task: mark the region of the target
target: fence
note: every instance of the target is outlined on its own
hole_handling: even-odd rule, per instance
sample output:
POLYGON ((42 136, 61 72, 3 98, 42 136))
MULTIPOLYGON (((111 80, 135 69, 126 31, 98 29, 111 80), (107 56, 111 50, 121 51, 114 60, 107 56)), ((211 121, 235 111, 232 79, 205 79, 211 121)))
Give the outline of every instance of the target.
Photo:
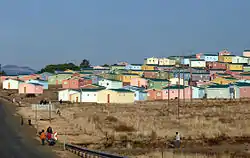
POLYGON ((56 110, 56 106, 53 104, 31 104, 32 110, 34 111, 38 110, 39 111, 55 111, 56 110))
POLYGON ((106 158, 125 158, 127 157, 119 156, 115 155, 102 152, 91 150, 85 148, 81 148, 73 145, 67 144, 65 144, 65 149, 70 151, 78 155, 78 156, 85 157, 91 157, 106 158))

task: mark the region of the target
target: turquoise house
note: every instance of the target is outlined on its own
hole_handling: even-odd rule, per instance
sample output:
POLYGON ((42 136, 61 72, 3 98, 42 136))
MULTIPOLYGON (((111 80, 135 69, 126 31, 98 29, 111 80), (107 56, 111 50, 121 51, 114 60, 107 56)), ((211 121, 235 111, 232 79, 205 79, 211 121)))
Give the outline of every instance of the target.
POLYGON ((147 93, 144 88, 133 86, 124 86, 123 89, 126 89, 131 91, 134 92, 135 98, 134 96, 135 101, 146 101, 147 99, 147 95, 148 97, 147 93))
POLYGON ((192 98, 197 99, 199 99, 204 98, 205 94, 205 88, 199 87, 197 87, 193 86, 192 89, 192 98))
POLYGON ((52 76, 53 74, 48 72, 44 72, 38 75, 40 76, 39 79, 44 80, 48 80, 49 76, 52 76))
POLYGON ((27 80, 26 83, 39 84, 43 86, 43 89, 48 89, 48 81, 37 79, 29 79, 31 80, 27 80))

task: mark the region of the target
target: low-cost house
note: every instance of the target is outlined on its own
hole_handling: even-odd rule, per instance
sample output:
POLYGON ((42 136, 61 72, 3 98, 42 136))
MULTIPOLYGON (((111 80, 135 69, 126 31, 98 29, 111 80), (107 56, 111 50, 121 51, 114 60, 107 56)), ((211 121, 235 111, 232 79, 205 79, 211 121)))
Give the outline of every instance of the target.
POLYGON ((227 69, 227 63, 221 62, 206 62, 206 67, 211 70, 212 69, 217 69, 220 70, 218 69, 223 70, 227 69))
POLYGON ((159 74, 159 71, 157 70, 145 70, 143 74, 143 77, 148 78, 157 78, 159 74))
POLYGON ((18 79, 18 76, 16 75, 11 75, 13 76, 9 75, 7 76, 0 76, 0 82, 3 82, 4 80, 11 79, 18 79))
POLYGON ((113 70, 113 72, 117 70, 124 70, 126 66, 124 65, 111 65, 110 68, 112 72, 113 70))
POLYGON ((79 90, 68 89, 64 89, 66 90, 62 90, 58 91, 58 101, 62 100, 63 101, 72 101, 72 98, 71 100, 70 95, 77 93, 81 93, 80 92, 79 90))
POLYGON ((237 64, 248 64, 249 60, 249 58, 248 57, 240 56, 233 56, 232 59, 232 63, 237 64))
POLYGON ((231 70, 230 71, 234 70, 239 71, 243 71, 243 65, 241 64, 237 64, 229 63, 227 66, 227 70, 231 70))
POLYGON ((73 76, 73 73, 69 73, 63 72, 64 73, 59 73, 48 77, 48 84, 51 85, 61 85, 63 80, 70 78, 73 76))
POLYGON ((206 61, 204 60, 195 59, 191 59, 190 62, 192 68, 205 68, 206 66, 206 61))
POLYGON ((162 96, 162 90, 151 89, 147 89, 149 90, 146 90, 147 94, 147 99, 150 100, 162 100, 163 99, 162 96))
POLYGON ((239 89, 239 94, 240 98, 250 98, 250 83, 236 83, 236 85, 239 89))
POLYGON ((49 76, 52 76, 53 74, 48 72, 44 72, 40 74, 39 75, 39 79, 44 80, 48 80, 49 76))
POLYGON ((16 89, 17 90, 19 88, 19 84, 22 83, 23 83, 23 81, 16 79, 7 79, 2 82, 3 86, 3 89, 16 89))
POLYGON ((31 80, 27 80, 26 83, 33 83, 43 85, 43 89, 48 89, 48 81, 37 79, 29 79, 31 80))
POLYGON ((19 86, 18 90, 19 94, 43 94, 43 85, 35 83, 20 83, 19 86))
POLYGON ((92 84, 92 79, 90 78, 85 77, 81 78, 77 77, 73 77, 62 81, 62 88, 67 89, 78 89, 84 86, 85 85, 92 84))
POLYGON ((97 103, 98 101, 98 96, 100 91, 104 89, 102 88, 97 88, 95 89, 80 89, 81 95, 81 102, 88 102, 97 103))
POLYGON ((233 77, 229 77, 226 76, 222 77, 218 77, 211 81, 211 83, 219 84, 226 85, 237 82, 237 79, 233 77))
POLYGON ((145 78, 140 78, 142 77, 138 78, 135 78, 131 79, 131 85, 130 83, 131 86, 142 87, 146 88, 148 83, 148 80, 145 78))
POLYGON ((232 63, 232 58, 236 55, 221 55, 218 57, 218 61, 228 63, 232 63))
POLYGON ((151 89, 162 89, 162 88, 167 86, 169 81, 168 80, 160 79, 148 79, 148 88, 151 89))
POLYGON ((200 99, 204 98, 205 94, 205 88, 199 87, 197 87, 193 86, 192 89, 192 98, 196 99, 200 99))
POLYGON ((118 89, 123 87, 123 83, 121 81, 108 79, 103 79, 99 81, 98 84, 99 85, 107 88, 108 89, 118 89))
POLYGON ((152 58, 145 58, 144 60, 144 64, 147 65, 158 65, 159 63, 159 59, 155 57, 150 57, 152 58))
POLYGON ((225 85, 221 85, 217 84, 215 85, 211 85, 206 88, 206 92, 207 98, 223 98, 228 99, 239 98, 239 88, 237 86, 225 85))
POLYGON ((210 73, 208 72, 206 73, 192 73, 192 81, 210 81, 210 73))
POLYGON ((105 89, 107 90, 102 90, 98 92, 98 96, 97 103, 118 103, 116 104, 123 103, 134 103, 134 92, 133 92, 129 90, 123 89, 105 89))
POLYGON ((129 64, 125 66, 125 69, 128 70, 141 70, 141 68, 142 64, 129 64))
POLYGON ((174 59, 166 58, 159 58, 159 63, 157 64, 161 65, 165 65, 172 66, 176 64, 176 61, 174 59))
POLYGON ((124 73, 122 73, 121 75, 120 73, 120 78, 118 79, 124 83, 127 83, 129 86, 131 82, 131 79, 140 77, 136 74, 124 73))
POLYGON ((202 59, 206 61, 207 62, 214 62, 218 61, 218 55, 216 54, 210 54, 204 53, 206 54, 201 54, 200 59, 202 59))
POLYGON ((147 100, 147 93, 144 88, 132 86, 127 86, 123 87, 123 88, 134 92, 134 95, 135 101, 143 101, 147 100))
POLYGON ((147 64, 146 66, 145 64, 141 66, 142 70, 145 70, 143 71, 148 70, 156 70, 158 65, 151 65, 147 64))
POLYGON ((188 86, 178 85, 171 85, 171 86, 163 88, 162 93, 162 98, 164 99, 168 99, 168 89, 169 91, 169 99, 178 99, 176 98, 180 97, 180 99, 186 98, 184 99, 189 99, 191 95, 190 94, 190 88, 188 86))

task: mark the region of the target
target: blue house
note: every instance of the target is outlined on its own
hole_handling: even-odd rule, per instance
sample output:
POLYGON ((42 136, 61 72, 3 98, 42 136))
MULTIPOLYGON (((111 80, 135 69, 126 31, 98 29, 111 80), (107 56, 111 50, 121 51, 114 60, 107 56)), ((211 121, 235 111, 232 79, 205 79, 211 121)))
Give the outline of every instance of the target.
POLYGON ((147 93, 144 88, 133 86, 124 86, 123 88, 134 92, 135 96, 134 99, 135 97, 135 101, 143 101, 147 100, 147 93))
MULTIPOLYGON (((180 77, 182 80, 184 75, 184 80, 189 80, 190 78, 190 72, 185 72, 184 70, 184 72, 181 70, 180 69, 180 77)), ((174 78, 178 78, 179 76, 179 72, 177 71, 173 72, 173 74, 174 78)))
POLYGON ((125 66, 125 69, 128 70, 141 70, 141 68, 142 64, 129 64, 125 66))
POLYGON ((39 79, 42 80, 48 80, 49 76, 52 76, 53 74, 48 72, 44 72, 38 75, 40 76, 39 79))
POLYGON ((103 77, 96 75, 91 75, 87 77, 92 79, 92 84, 98 84, 99 81, 103 79, 103 77))
POLYGON ((205 60, 207 62, 213 62, 218 61, 218 55, 216 54, 202 54, 200 58, 201 59, 205 60))
POLYGON ((205 95, 205 88, 199 87, 197 87, 193 86, 192 89, 192 98, 196 99, 200 99, 204 97, 205 95))
POLYGON ((43 87, 43 89, 48 89, 48 81, 37 79, 33 80, 35 79, 31 79, 27 81, 26 82, 26 83, 37 84, 44 86, 43 87))

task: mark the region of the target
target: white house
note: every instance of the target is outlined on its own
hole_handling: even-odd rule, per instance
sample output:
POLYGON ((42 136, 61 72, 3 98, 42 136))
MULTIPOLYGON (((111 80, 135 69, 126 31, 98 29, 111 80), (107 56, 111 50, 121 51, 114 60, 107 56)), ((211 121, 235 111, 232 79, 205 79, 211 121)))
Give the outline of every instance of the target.
POLYGON ((3 89, 19 89, 19 84, 24 82, 19 80, 13 79, 6 79, 8 80, 4 80, 2 84, 3 84, 3 89))
POLYGON ((118 89, 123 87, 123 83, 121 81, 109 79, 103 79, 99 81, 98 80, 98 84, 101 86, 106 87, 106 89, 118 89))
POLYGON ((249 60, 249 58, 248 57, 240 56, 233 56, 232 59, 232 63, 246 64, 248 64, 249 60))
POLYGON ((176 61, 172 59, 166 58, 161 58, 157 59, 159 60, 159 65, 165 65, 163 66, 168 65, 175 65, 176 61))
POLYGON ((97 98, 98 100, 97 96, 98 98, 98 93, 102 90, 104 89, 82 89, 80 90, 81 92, 81 102, 88 102, 97 103, 97 98))
POLYGON ((61 101, 59 100, 66 101, 70 101, 70 95, 77 93, 79 93, 79 91, 78 90, 66 89, 64 90, 58 91, 58 100, 61 101))
POLYGON ((205 60, 201 60, 193 59, 191 60, 190 61, 191 67, 196 68, 205 68, 206 66, 206 61, 205 60))
POLYGON ((152 58, 148 58, 144 59, 144 64, 153 65, 158 65, 159 63, 159 59, 155 57, 150 57, 152 58))

